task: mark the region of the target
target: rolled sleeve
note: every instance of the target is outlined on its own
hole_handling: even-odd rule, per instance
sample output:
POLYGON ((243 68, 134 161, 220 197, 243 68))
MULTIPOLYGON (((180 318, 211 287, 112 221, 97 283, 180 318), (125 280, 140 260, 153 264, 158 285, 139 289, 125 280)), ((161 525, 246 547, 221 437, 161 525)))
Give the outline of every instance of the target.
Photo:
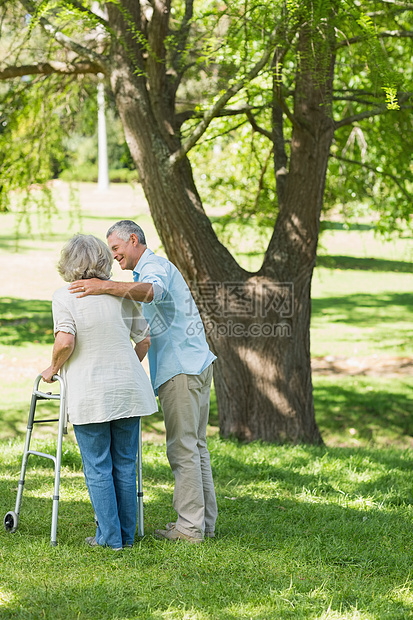
POLYGON ((165 290, 158 282, 154 282, 152 283, 153 289, 153 298, 152 302, 155 303, 162 301, 165 295, 165 290))
POLYGON ((134 304, 133 307, 132 321, 130 329, 130 335, 132 339, 136 344, 140 342, 150 335, 149 325, 143 315, 140 304, 134 304))
POLYGON ((131 330, 131 336, 132 340, 136 343, 140 342, 150 335, 150 331, 149 326, 146 320, 142 317, 135 320, 133 322, 131 330))
POLYGON ((52 307, 54 327, 54 332, 55 336, 58 332, 63 332, 71 334, 76 337, 76 325, 73 317, 69 309, 59 302, 53 298, 52 307))
POLYGON ((147 273, 149 274, 142 274, 140 281, 146 283, 152 284, 153 290, 153 299, 149 302, 143 302, 148 304, 157 303, 163 301, 167 293, 167 280, 166 273, 163 277, 159 274, 147 273))

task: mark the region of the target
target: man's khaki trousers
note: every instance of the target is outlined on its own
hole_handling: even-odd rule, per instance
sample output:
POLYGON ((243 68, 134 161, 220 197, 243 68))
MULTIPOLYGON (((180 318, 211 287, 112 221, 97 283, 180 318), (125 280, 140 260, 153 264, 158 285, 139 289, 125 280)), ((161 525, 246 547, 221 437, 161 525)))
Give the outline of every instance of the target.
POLYGON ((178 515, 175 529, 191 536, 203 538, 205 532, 214 532, 217 515, 217 506, 210 461, 210 456, 207 448, 206 431, 209 413, 210 392, 212 377, 212 364, 199 375, 178 374, 159 387, 158 393, 164 416, 166 432, 167 455, 175 480, 173 506, 178 515))

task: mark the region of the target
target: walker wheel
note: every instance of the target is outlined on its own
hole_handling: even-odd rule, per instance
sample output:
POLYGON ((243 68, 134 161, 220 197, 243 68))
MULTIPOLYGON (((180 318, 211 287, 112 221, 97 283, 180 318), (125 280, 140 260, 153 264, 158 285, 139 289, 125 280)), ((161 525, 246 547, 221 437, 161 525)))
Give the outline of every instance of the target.
POLYGON ((17 514, 13 511, 10 511, 5 515, 4 520, 4 525, 6 532, 14 533, 17 529, 18 525, 18 518, 17 514))

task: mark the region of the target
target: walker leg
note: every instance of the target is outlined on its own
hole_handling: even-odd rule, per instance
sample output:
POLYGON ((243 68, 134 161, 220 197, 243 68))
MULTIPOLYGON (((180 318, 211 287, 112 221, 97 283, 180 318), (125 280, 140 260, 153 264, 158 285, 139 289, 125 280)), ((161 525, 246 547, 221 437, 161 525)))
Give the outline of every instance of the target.
POLYGON ((24 448, 20 475, 15 506, 15 510, 7 513, 4 518, 4 526, 7 532, 13 533, 17 530, 21 504, 25 480, 25 476, 29 454, 30 444, 33 427, 33 422, 37 399, 36 395, 32 394, 31 402, 28 421, 24 448))
POLYGON ((59 418, 59 429, 57 445, 55 467, 55 477, 54 486, 53 503, 52 514, 51 535, 51 539, 50 543, 53 547, 57 545, 57 522, 58 518, 59 496, 60 477, 61 467, 62 439, 63 431, 63 426, 61 429, 61 422, 59 418))
POLYGON ((59 417, 58 432, 55 465, 55 476, 54 487, 51 532, 51 539, 50 543, 52 547, 57 545, 57 522, 58 518, 59 496, 62 451, 63 445, 63 434, 65 434, 65 388, 62 380, 59 377, 60 385, 60 402, 59 417))
POLYGON ((38 390, 39 384, 43 377, 39 374, 35 381, 32 395, 27 429, 20 476, 15 507, 15 511, 9 511, 4 518, 4 526, 7 532, 15 532, 18 526, 20 509, 22 498, 26 471, 29 454, 33 454, 42 457, 48 458, 54 462, 55 474, 52 517, 51 536, 51 545, 56 546, 56 541, 58 510, 61 464, 63 437, 65 430, 65 385, 63 379, 58 375, 54 375, 52 379, 60 381, 60 394, 45 393, 38 390), (45 453, 30 450, 30 444, 34 421, 36 405, 38 400, 60 400, 59 423, 57 445, 56 457, 45 453))
POLYGON ((142 472, 142 447, 141 424, 141 417, 138 418, 139 422, 139 438, 137 456, 136 462, 137 466, 137 490, 138 512, 138 525, 137 532, 139 537, 144 537, 144 527, 143 504, 143 495, 142 472))

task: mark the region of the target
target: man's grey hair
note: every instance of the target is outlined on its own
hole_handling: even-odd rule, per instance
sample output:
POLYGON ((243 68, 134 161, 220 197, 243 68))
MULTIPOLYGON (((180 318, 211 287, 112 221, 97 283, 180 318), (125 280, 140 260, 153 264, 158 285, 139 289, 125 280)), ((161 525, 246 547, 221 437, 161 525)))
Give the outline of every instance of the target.
POLYGON ((92 235, 77 234, 66 243, 61 252, 61 256, 57 266, 58 272, 66 282, 72 282, 79 279, 97 278, 106 280, 110 278, 113 259, 110 251, 105 242, 92 235))
POLYGON ((130 220, 121 220, 111 226, 107 232, 106 237, 107 238, 114 233, 121 239, 126 242, 129 241, 131 234, 135 234, 137 237, 140 244, 146 245, 145 235, 141 227, 134 222, 130 220))

